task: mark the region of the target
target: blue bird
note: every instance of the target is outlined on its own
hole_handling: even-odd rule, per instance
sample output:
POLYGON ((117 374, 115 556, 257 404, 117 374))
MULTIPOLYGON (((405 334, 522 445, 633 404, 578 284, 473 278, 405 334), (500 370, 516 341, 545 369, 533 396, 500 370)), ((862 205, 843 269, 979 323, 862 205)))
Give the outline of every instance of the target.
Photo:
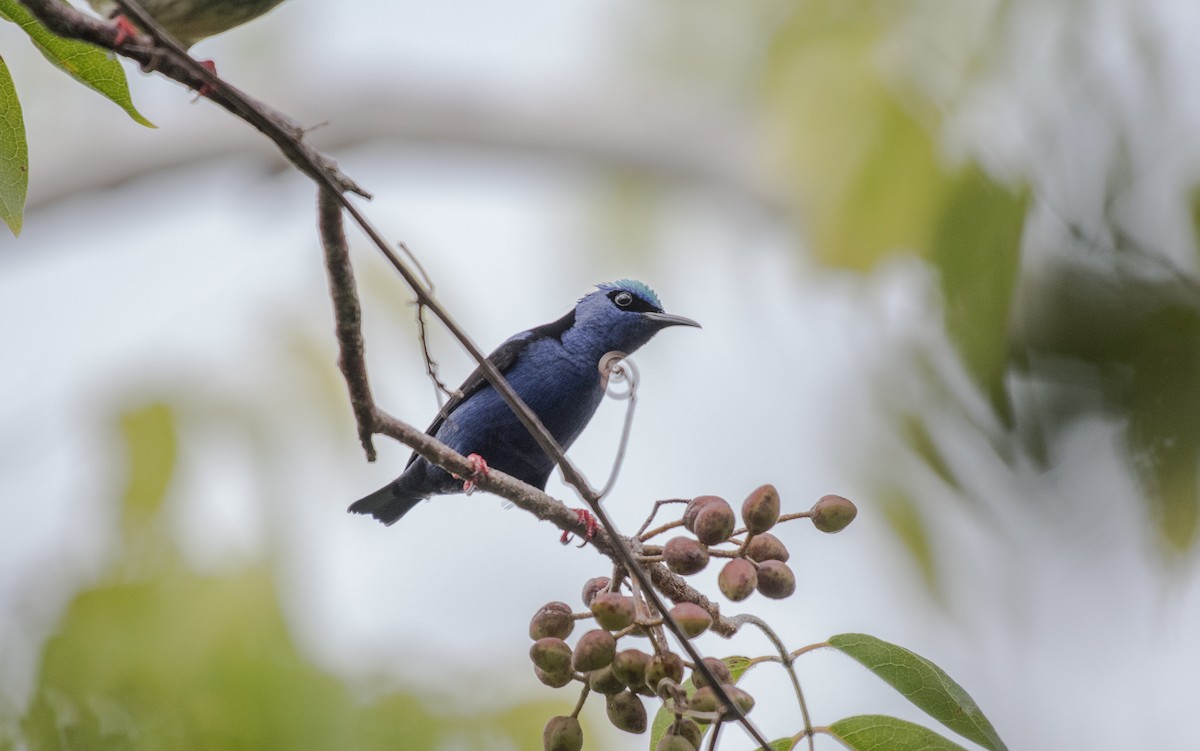
MULTIPOLYGON (((677 325, 700 326, 691 319, 665 313, 656 294, 645 284, 631 279, 597 285, 597 290, 581 298, 570 312, 553 322, 514 335, 500 345, 488 358, 564 449, 570 446, 589 422, 604 396, 600 366, 602 357, 613 350, 631 354, 664 328, 677 325)), ((492 467, 543 490, 554 465, 552 459, 538 446, 497 391, 488 382, 477 367, 437 415, 426 432, 463 455, 472 455, 480 472, 492 467)), ((463 482, 414 452, 399 478, 349 506, 349 512, 371 515, 390 526, 426 497, 463 491, 463 482)))

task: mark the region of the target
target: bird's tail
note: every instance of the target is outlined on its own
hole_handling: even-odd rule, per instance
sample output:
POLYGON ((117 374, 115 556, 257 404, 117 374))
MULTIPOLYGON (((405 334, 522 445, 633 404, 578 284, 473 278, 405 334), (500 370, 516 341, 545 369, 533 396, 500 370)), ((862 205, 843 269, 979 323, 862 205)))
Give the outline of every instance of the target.
POLYGON ((391 483, 349 505, 348 511, 353 513, 368 514, 387 525, 393 524, 423 499, 427 497, 429 493, 414 492, 406 489, 403 475, 391 483))

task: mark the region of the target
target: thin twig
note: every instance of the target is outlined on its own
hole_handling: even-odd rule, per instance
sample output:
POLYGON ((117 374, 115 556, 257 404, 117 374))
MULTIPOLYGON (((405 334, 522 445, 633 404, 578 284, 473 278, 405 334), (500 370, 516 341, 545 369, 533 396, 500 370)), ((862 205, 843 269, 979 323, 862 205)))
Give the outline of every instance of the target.
POLYGON ((665 499, 655 501, 651 512, 647 519, 634 535, 644 541, 650 539, 659 534, 672 528, 682 526, 682 520, 674 521, 660 527, 649 533, 646 530, 652 522, 662 506, 669 504, 688 503, 690 499, 665 499))
POLYGON ((417 303, 417 313, 418 335, 427 374, 431 380, 435 389, 435 397, 440 411, 443 406, 447 397, 453 397, 456 392, 452 391, 441 381, 438 375, 439 370, 437 361, 433 357, 429 348, 426 321, 424 315, 425 305, 417 303))
MULTIPOLYGON (((451 390, 439 377, 439 364, 432 356, 429 346, 427 334, 427 325, 424 315, 425 305, 417 301, 416 305, 417 311, 418 336, 421 346, 427 374, 433 383, 435 390, 435 397, 440 411, 444 404, 446 398, 455 396, 456 392, 451 390)), ((436 288, 431 277, 415 254, 405 242, 401 241, 396 244, 408 259, 419 274, 425 286, 431 295, 436 294, 436 288)))

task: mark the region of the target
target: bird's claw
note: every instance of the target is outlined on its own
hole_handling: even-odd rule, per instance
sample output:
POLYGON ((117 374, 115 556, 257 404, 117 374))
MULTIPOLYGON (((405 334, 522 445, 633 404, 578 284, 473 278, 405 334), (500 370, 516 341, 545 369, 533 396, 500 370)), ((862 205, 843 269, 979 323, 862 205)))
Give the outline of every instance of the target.
POLYGON ((483 457, 478 454, 472 453, 466 457, 472 464, 472 474, 465 479, 453 474, 454 479, 464 479, 463 488, 464 493, 470 494, 475 490, 477 481, 487 475, 489 471, 489 467, 483 457))
POLYGON ((113 20, 113 25, 115 29, 115 36, 113 42, 113 46, 120 46, 131 39, 136 38, 140 31, 130 20, 123 15, 117 15, 113 20))
MULTIPOLYGON (((600 525, 596 517, 589 511, 585 509, 572 509, 578 518, 578 521, 585 526, 586 530, 583 542, 580 547, 584 545, 593 538, 600 528, 600 525)), ((569 543, 573 538, 570 532, 564 531, 560 539, 561 544, 565 545, 569 543)))
MULTIPOLYGON (((216 91, 215 86, 205 82, 197 91, 197 98, 204 98, 209 96, 216 91)), ((215 63, 211 60, 198 60, 199 65, 206 69, 215 76, 217 71, 215 63)))

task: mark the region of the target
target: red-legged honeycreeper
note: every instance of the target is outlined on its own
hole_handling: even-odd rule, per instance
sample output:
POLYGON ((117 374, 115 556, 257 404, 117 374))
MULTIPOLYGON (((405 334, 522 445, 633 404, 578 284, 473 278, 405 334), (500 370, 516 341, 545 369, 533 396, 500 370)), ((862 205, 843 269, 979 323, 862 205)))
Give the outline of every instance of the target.
MULTIPOLYGON (((665 313, 656 294, 641 281, 623 280, 597 285, 597 290, 580 299, 574 309, 556 321, 516 334, 500 345, 488 358, 564 449, 570 446, 591 419, 605 394, 599 364, 606 352, 619 351, 630 355, 662 329, 671 326, 700 326, 694 320, 665 313)), ((489 466, 543 490, 554 465, 477 367, 437 415, 426 432, 463 455, 479 455, 489 466)), ((370 514, 385 524, 393 524, 425 497, 463 491, 463 482, 414 453, 399 478, 349 506, 349 512, 370 514)))

